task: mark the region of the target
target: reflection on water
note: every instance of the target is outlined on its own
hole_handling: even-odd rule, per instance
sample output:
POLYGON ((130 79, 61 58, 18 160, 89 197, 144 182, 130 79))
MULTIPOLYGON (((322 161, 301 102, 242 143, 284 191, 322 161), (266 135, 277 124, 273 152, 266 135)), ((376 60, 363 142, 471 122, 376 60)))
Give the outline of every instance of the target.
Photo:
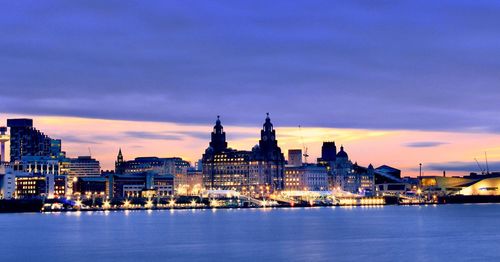
POLYGON ((401 206, 369 207, 294 208, 240 209, 216 210, 114 211, 57 213, 43 214, 0 214, 0 247, 1 261, 178 261, 421 261, 462 261, 466 260, 487 261, 500 261, 500 255, 500 205, 485 205, 401 206))

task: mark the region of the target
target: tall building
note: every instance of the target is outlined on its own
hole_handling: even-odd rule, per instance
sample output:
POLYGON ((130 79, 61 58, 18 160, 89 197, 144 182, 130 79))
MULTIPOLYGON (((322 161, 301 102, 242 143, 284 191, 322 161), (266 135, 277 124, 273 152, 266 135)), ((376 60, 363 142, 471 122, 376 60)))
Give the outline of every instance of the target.
POLYGON ((288 152, 288 165, 293 166, 302 166, 302 150, 300 149, 289 149, 288 152))
POLYGON ((253 194, 268 194, 276 190, 282 190, 284 187, 284 171, 285 159, 278 145, 275 131, 268 114, 261 132, 261 138, 258 145, 254 146, 251 151, 241 151, 228 148, 225 133, 219 117, 217 119, 211 137, 212 139, 202 158, 203 174, 203 184, 206 189, 212 189, 235 190, 242 192, 246 191, 253 194))
POLYGON ((323 142, 322 148, 321 151, 321 158, 318 158, 318 163, 321 164, 326 165, 330 162, 335 162, 337 153, 337 149, 334 141, 331 142, 323 142))
POLYGON ((51 143, 52 139, 40 131, 33 127, 33 119, 7 119, 7 126, 10 127, 10 158, 11 162, 20 161, 23 156, 52 156, 51 143))
POLYGON ((335 179, 333 169, 334 171, 335 165, 337 152, 337 148, 335 143, 336 142, 333 141, 329 142, 323 142, 323 143, 321 151, 321 157, 317 159, 317 163, 321 166, 325 166, 327 170, 328 178, 329 188, 332 189, 335 187, 335 179))
POLYGON ((55 158, 64 158, 66 157, 65 152, 62 151, 62 143, 61 139, 51 139, 51 143, 50 152, 51 156, 55 158))
POLYGON ((6 134, 7 130, 7 127, 2 127, 4 126, 0 127, 0 163, 6 162, 5 161, 5 143, 10 140, 9 136, 6 134))
POLYGON ((259 141, 259 148, 251 150, 254 152, 254 162, 257 162, 258 166, 259 176, 260 183, 271 187, 272 190, 284 190, 284 174, 285 158, 279 146, 276 137, 276 132, 271 121, 268 112, 261 133, 261 138, 259 141))

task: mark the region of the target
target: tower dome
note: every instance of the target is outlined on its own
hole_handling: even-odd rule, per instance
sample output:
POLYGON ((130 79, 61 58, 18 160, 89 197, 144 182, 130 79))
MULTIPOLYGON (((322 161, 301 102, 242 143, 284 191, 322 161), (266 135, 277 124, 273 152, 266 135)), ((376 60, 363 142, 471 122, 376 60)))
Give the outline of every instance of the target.
POLYGON ((342 145, 340 148, 340 151, 338 152, 336 157, 339 158, 344 158, 348 159, 348 154, 344 151, 344 147, 342 145))

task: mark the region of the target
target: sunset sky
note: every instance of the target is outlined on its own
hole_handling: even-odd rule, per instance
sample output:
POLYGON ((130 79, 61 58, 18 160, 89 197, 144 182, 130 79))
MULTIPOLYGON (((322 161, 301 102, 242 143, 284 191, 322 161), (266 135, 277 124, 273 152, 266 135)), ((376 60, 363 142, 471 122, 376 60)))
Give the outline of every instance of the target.
MULTIPOLYGON (((280 119, 270 115, 276 127, 279 144, 284 150, 302 148, 301 135, 311 157, 308 162, 314 162, 319 155, 322 141, 336 141, 338 148, 343 144, 351 160, 365 166, 371 163, 376 166, 387 164, 403 170, 403 176, 418 176, 418 163, 423 163, 424 175, 441 175, 444 169, 450 175, 462 175, 469 171, 479 171, 474 159, 478 158, 484 169, 484 152, 487 150, 491 169, 500 169, 500 164, 494 160, 500 159, 500 136, 492 134, 398 130, 380 130, 335 128, 303 127, 301 132, 297 126, 280 126, 280 119)), ((87 118, 42 116, 35 116, 35 126, 54 138, 62 138, 63 148, 71 158, 80 155, 89 155, 89 148, 92 156, 101 161, 102 169, 113 169, 117 151, 121 147, 126 160, 141 156, 156 156, 163 157, 180 156, 194 163, 208 146, 212 125, 190 125, 174 123, 93 119, 87 118)), ((265 114, 263 114, 261 123, 257 122, 252 126, 225 125, 229 146, 234 148, 250 150, 258 141, 265 114)), ((28 115, 9 115, 8 118, 33 117, 28 115)), ((5 124, 5 116, 1 116, 0 121, 5 124)))
POLYGON ((444 169, 459 175, 478 170, 474 157, 484 166, 484 151, 488 152, 491 169, 500 170, 500 29, 500 3, 488 1, 225 1, 183 1, 42 1, 12 1, 3 3, 0 12, 0 120, 3 125, 6 118, 27 117, 35 119, 35 126, 54 138, 63 138, 63 147, 69 156, 87 155, 90 149, 105 169, 112 168, 117 149, 121 146, 127 159, 139 156, 181 156, 192 161, 199 159, 207 145, 216 115, 221 115, 230 146, 239 149, 250 149, 257 141, 266 111, 270 113, 278 133, 279 144, 283 149, 300 148, 302 135, 313 160, 319 155, 321 142, 334 140, 338 146, 344 145, 352 160, 364 165, 386 164, 402 169, 405 175, 416 176, 419 163, 423 163, 425 174, 441 174, 444 169), (304 126, 301 135, 297 125, 304 126))

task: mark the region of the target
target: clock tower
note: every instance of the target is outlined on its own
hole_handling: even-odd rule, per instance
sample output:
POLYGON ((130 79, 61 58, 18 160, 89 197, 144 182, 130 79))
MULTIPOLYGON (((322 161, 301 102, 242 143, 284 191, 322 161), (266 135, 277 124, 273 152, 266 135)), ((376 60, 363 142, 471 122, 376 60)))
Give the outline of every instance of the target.
POLYGON ((212 132, 211 137, 210 147, 213 148, 213 149, 215 153, 219 153, 227 149, 226 134, 223 129, 223 126, 221 125, 220 116, 217 116, 216 124, 215 125, 212 132))
POLYGON ((259 146, 263 153, 266 154, 271 153, 271 154, 278 150, 279 150, 276 138, 276 133, 271 122, 269 115, 267 112, 267 116, 263 125, 263 129, 261 131, 261 139, 259 142, 259 146))

